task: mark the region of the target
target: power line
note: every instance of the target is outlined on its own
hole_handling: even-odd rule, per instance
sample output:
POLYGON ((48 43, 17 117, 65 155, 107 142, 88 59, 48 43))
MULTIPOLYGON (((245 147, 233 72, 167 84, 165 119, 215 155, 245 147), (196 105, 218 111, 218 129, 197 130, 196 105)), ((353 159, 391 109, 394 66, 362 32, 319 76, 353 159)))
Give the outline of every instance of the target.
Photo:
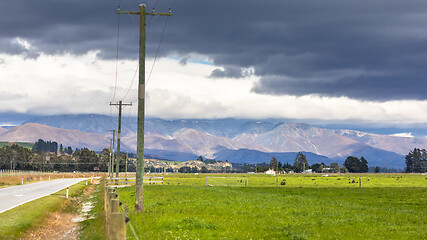
POLYGON ((155 65, 157 60, 161 45, 161 44, 163 40, 164 35, 166 28, 168 22, 169 16, 167 16, 165 22, 161 36, 156 53, 151 69, 147 80, 146 83, 147 86, 149 82, 155 65))
MULTIPOLYGON (((119 53, 119 48, 120 24, 120 18, 118 13, 117 15, 117 33, 116 50, 116 65, 115 78, 115 82, 113 96, 110 102, 111 102, 114 100, 116 93, 118 77, 118 71, 119 53)), ((120 9, 120 2, 118 6, 118 12, 120 9)))
POLYGON ((132 79, 131 83, 128 88, 126 93, 122 99, 122 101, 126 98, 130 91, 130 89, 131 89, 136 77, 139 67, 139 63, 138 62, 132 79))

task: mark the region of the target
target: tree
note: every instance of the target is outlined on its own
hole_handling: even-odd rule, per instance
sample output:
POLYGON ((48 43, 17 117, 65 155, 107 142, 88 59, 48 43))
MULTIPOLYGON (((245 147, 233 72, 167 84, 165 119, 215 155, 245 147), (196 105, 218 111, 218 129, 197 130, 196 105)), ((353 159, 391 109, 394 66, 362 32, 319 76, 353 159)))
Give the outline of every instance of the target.
POLYGON ((359 162, 360 160, 356 157, 352 156, 348 156, 343 165, 349 170, 347 171, 351 173, 355 173, 359 172, 359 162))
POLYGON ((427 169, 427 151, 424 149, 421 150, 417 148, 414 148, 414 150, 409 152, 405 157, 406 168, 406 172, 425 172, 427 169))
POLYGON ((330 165, 330 167, 332 171, 332 172, 337 173, 341 172, 340 171, 340 167, 338 163, 334 162, 333 161, 330 165))
POLYGON ((380 171, 380 170, 379 166, 376 166, 374 170, 375 173, 379 173, 380 171))
POLYGON ((368 172, 369 169, 367 160, 362 156, 360 160, 359 171, 359 172, 364 173, 368 172))
POLYGON ((197 159, 197 161, 199 161, 203 162, 203 157, 201 156, 200 155, 197 159))
POLYGON ((104 148, 101 152, 100 159, 99 157, 99 162, 98 166, 99 170, 103 172, 107 172, 110 160, 110 150, 108 148, 104 148))
POLYGON ((94 166, 99 162, 99 158, 97 154, 93 151, 89 150, 88 148, 84 148, 83 150, 77 151, 73 153, 73 156, 76 160, 79 165, 78 166, 78 170, 81 171, 93 171, 94 166))
POLYGON ((360 160, 356 157, 352 156, 348 156, 343 165, 348 169, 348 172, 355 173, 363 173, 368 171, 368 163, 366 159, 362 156, 362 157, 360 160))
POLYGON ((308 165, 309 166, 305 155, 301 152, 298 152, 293 166, 294 166, 294 171, 297 172, 303 172, 308 169, 308 165))
POLYGON ((312 172, 321 172, 323 168, 321 164, 317 163, 313 163, 315 164, 312 164, 310 168, 314 171, 312 172))
POLYGON ((276 170, 274 171, 278 171, 278 162, 276 158, 274 157, 272 157, 270 163, 270 168, 276 170))

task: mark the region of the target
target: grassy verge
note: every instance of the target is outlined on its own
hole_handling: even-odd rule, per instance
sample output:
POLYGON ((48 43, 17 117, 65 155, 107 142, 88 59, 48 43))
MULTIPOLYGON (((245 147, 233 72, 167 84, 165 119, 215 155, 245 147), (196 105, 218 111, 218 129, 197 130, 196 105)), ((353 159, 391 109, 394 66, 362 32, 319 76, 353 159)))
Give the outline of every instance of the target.
POLYGON ((98 176, 100 174, 86 173, 57 173, 41 172, 39 173, 23 174, 12 176, 6 176, 0 177, 0 188, 1 188, 18 185, 22 185, 22 183, 27 184, 36 182, 52 180, 66 178, 86 178, 98 176))
POLYGON ((69 192, 69 199, 65 199, 65 189, 51 195, 35 200, 15 208, 0 214, 0 236, 4 239, 17 239, 26 231, 33 228, 42 227, 45 219, 50 215, 48 214, 57 211, 65 211, 69 212, 76 211, 76 202, 79 196, 81 196, 84 189, 86 187, 85 182, 81 182, 70 187, 69 192))
MULTIPOLYGON (((427 228, 425 221, 427 214, 427 190, 424 186, 425 176, 406 175, 398 180, 394 177, 376 175, 375 184, 385 187, 370 186, 365 188, 335 186, 331 179, 322 181, 330 181, 313 187, 312 176, 296 175, 288 179, 297 184, 279 188, 271 187, 262 187, 262 183, 275 186, 269 179, 262 176, 249 177, 249 182, 258 187, 237 188, 229 187, 204 187, 202 178, 186 175, 187 179, 175 179, 175 184, 162 186, 156 185, 144 186, 144 213, 134 213, 134 188, 117 189, 120 199, 128 210, 131 222, 140 239, 424 239, 427 228)), ((128 239, 134 239, 128 226, 128 239)))
POLYGON ((89 218, 81 223, 80 234, 80 239, 95 240, 101 240, 107 239, 105 225, 106 227, 104 208, 104 184, 102 180, 99 184, 95 185, 95 190, 92 195, 94 197, 90 200, 94 202, 94 206, 89 214, 89 218))

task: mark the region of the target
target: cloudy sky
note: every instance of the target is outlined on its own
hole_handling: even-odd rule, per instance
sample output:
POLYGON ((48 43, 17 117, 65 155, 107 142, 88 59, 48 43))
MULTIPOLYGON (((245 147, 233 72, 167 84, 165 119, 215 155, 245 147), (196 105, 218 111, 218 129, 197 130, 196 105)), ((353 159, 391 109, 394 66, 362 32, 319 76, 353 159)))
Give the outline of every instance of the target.
MULTIPOLYGON (((147 115, 152 117, 171 118, 280 118, 322 124, 351 124, 355 126, 374 126, 378 128, 423 129, 427 118, 426 70, 427 66, 427 0, 382 0, 360 1, 336 0, 263 0, 223 0, 211 1, 189 0, 90 0, 40 0, 36 1, 14 0, 0 2, 0 73, 0 122, 6 122, 6 116, 17 113, 27 115, 42 115, 76 113, 90 113, 109 114, 114 110, 108 104, 119 100, 136 103, 138 79, 134 77, 138 64, 138 16, 113 14, 119 3, 122 10, 137 11, 140 3, 146 3, 149 10, 156 6, 156 11, 165 12, 170 6, 174 15, 170 17, 147 17, 147 115), (165 29, 157 61, 153 64, 163 30, 165 29)), ((396 134, 418 135, 415 131, 396 134)), ((128 109, 132 115, 136 112, 136 106, 128 109)))

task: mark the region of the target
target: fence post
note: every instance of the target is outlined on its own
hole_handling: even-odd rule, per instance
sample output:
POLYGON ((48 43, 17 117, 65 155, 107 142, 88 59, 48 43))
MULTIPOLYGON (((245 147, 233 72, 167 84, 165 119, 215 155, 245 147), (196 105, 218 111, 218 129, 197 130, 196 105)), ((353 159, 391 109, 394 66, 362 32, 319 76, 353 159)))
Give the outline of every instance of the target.
POLYGON ((110 224, 110 228, 109 239, 114 240, 124 240, 126 236, 126 225, 125 214, 119 212, 119 200, 117 199, 112 199, 111 202, 111 209, 110 224))
POLYGON ((276 187, 279 187, 278 178, 276 178, 276 187))
POLYGON ((361 188, 361 178, 359 178, 359 188, 361 188))

